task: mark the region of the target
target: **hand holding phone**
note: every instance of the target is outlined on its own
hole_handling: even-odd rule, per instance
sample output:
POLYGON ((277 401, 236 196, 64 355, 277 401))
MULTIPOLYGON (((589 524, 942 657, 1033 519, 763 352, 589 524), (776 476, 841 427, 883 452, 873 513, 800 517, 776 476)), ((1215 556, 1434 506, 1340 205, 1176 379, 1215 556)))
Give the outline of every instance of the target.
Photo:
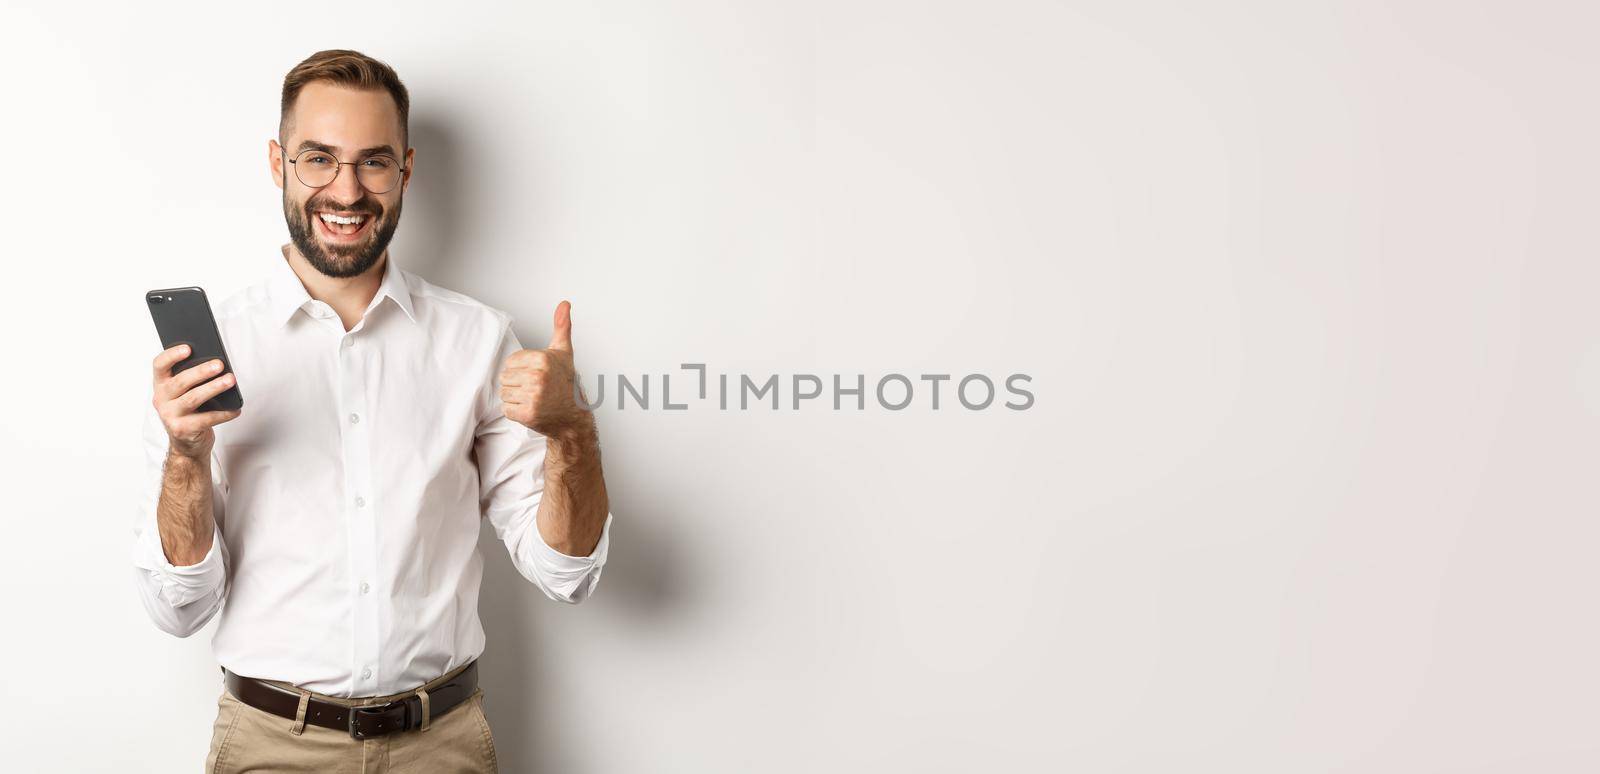
POLYGON ((153 360, 153 403, 171 439, 172 451, 194 458, 208 456, 215 439, 213 426, 240 416, 243 401, 203 289, 196 287, 149 291, 146 300, 165 350, 153 360))

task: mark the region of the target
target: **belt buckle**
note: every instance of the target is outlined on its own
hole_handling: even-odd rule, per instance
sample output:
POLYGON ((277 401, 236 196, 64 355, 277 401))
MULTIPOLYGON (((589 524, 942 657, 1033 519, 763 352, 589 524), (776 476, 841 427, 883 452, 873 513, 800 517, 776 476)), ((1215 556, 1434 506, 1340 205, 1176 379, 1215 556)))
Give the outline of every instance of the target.
POLYGON ((351 706, 348 721, 348 732, 353 739, 361 740, 389 733, 407 728, 409 723, 409 705, 403 701, 383 705, 351 706), (375 732, 371 731, 363 732, 358 726, 358 718, 363 716, 379 718, 380 730, 375 732), (401 713, 399 722, 391 728, 382 728, 382 719, 389 715, 394 709, 399 709, 401 713))

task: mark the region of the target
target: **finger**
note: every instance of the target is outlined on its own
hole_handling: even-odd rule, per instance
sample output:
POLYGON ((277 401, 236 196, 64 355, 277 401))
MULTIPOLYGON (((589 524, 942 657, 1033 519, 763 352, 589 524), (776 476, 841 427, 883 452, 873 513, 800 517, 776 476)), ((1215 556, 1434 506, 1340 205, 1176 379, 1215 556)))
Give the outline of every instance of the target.
POLYGON ((503 370, 500 375, 501 385, 522 385, 536 383, 543 378, 548 378, 550 370, 547 366, 542 365, 513 367, 503 370))
POLYGON ((554 316, 554 332, 548 349, 572 353, 570 302, 564 300, 557 307, 554 316))
POLYGON ((209 411, 193 414, 192 417, 197 420, 204 426, 214 426, 231 420, 236 418, 241 415, 241 410, 221 410, 209 411))
POLYGON ((515 404, 520 404, 528 402, 522 390, 516 389, 509 387, 503 387, 500 392, 501 399, 505 402, 515 404))
POLYGON ((154 381, 159 381, 170 376, 172 366, 189 355, 190 349, 187 344, 179 344, 165 350, 156 356, 152 362, 154 381))
POLYGON ((178 401, 185 413, 193 413, 206 401, 233 386, 235 379, 233 374, 229 373, 205 383, 186 392, 178 401))
POLYGON ((197 385, 216 376, 222 369, 223 365, 221 359, 214 359, 182 371, 162 382, 165 395, 168 399, 174 398, 182 395, 197 385))
POLYGON ((193 436, 215 426, 228 421, 238 416, 240 412, 234 409, 233 411, 210 411, 187 415, 178 420, 173 427, 173 434, 180 437, 185 436, 193 436))
POLYGON ((505 369, 532 369, 541 370, 547 368, 552 360, 551 350, 524 349, 514 353, 508 358, 505 365, 505 369))

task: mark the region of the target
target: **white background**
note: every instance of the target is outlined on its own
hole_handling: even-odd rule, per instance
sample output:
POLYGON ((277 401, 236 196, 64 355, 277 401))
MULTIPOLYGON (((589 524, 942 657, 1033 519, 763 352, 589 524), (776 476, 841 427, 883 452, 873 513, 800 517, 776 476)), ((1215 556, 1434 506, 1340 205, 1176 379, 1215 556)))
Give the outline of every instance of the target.
POLYGON ((584 373, 658 374, 703 361, 717 374, 1031 373, 1037 404, 1029 411, 909 408, 833 412, 826 397, 798 411, 600 410, 616 542, 596 597, 576 608, 545 601, 485 529, 486 700, 506 772, 1574 772, 1600 769, 1600 632, 1595 611, 1600 399, 1596 246, 1596 9, 1580 3, 543 3, 496 7, 457 2, 408 5, 7 5, 0 20, 4 242, 5 613, 0 713, 9 771, 173 772, 200 768, 220 686, 206 631, 180 640, 157 631, 137 604, 128 556, 154 337, 142 291, 197 283, 219 298, 260 278, 286 231, 264 159, 283 73, 313 50, 351 46, 393 63, 412 91, 416 174, 393 255, 405 268, 515 314, 523 343, 543 346, 556 302, 572 299, 576 356, 584 373))

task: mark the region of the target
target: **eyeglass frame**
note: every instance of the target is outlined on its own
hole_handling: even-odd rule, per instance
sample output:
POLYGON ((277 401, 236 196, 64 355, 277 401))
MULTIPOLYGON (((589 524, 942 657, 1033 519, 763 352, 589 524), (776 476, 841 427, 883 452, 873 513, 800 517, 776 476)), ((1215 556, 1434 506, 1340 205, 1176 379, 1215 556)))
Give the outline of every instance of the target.
POLYGON ((356 162, 343 162, 333 153, 317 148, 306 148, 298 152, 294 158, 288 158, 286 148, 279 145, 286 163, 296 165, 294 175, 301 184, 314 190, 324 188, 336 182, 344 165, 356 166, 364 161, 374 158, 384 158, 393 161, 399 168, 400 174, 396 181, 395 185, 383 191, 376 191, 366 185, 360 178, 358 169, 355 173, 357 182, 364 190, 375 195, 387 194, 403 184, 408 168, 403 162, 391 155, 382 153, 369 155, 356 162), (336 166, 336 173, 329 182, 319 186, 313 186, 302 179, 299 174, 298 161, 308 153, 321 153, 333 159, 336 166))

